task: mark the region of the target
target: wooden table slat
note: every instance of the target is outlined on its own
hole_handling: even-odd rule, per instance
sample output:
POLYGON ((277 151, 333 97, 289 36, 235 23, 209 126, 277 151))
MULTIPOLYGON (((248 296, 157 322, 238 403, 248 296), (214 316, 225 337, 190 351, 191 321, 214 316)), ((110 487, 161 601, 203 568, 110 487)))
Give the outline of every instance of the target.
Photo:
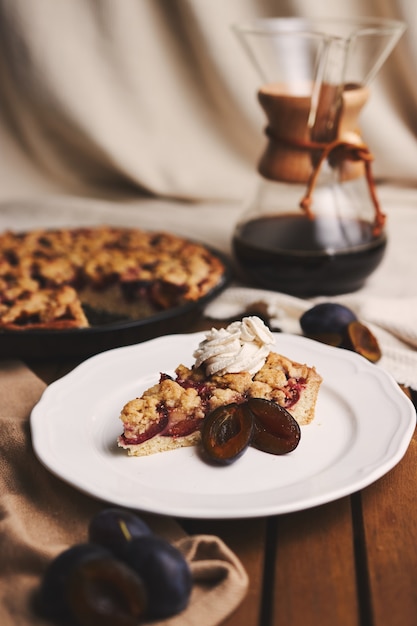
POLYGON ((415 433, 407 453, 400 463, 381 479, 361 492, 363 512, 373 616, 373 626, 415 626, 417 622, 417 505, 416 501, 417 479, 417 434, 415 433))
POLYGON ((277 522, 277 537, 275 579, 275 595, 272 625, 277 626, 292 624, 331 626, 357 626, 359 617, 359 609, 356 591, 356 573, 351 507, 349 497, 338 501, 296 513, 282 516, 277 522))

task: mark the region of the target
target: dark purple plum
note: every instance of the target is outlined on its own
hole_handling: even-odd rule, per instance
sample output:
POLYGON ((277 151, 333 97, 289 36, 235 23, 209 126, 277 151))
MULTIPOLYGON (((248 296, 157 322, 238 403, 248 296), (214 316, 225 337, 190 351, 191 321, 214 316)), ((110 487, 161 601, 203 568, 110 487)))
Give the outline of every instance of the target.
POLYGON ((136 538, 124 546, 124 560, 143 580, 148 595, 148 610, 146 616, 151 619, 167 618, 184 610, 188 604, 192 588, 192 577, 190 568, 186 560, 179 550, 159 536, 153 535, 136 538))
POLYGON ((90 542, 98 544, 108 548, 115 556, 120 556, 123 552, 126 542, 134 538, 151 535, 152 532, 147 524, 137 515, 127 509, 119 508, 106 508, 97 513, 91 520, 88 529, 88 534, 90 542))
POLYGON ((345 306, 337 303, 329 302, 324 302, 314 306, 306 311, 300 318, 300 325, 303 332, 307 337, 318 339, 336 346, 341 344, 345 336, 348 325, 357 319, 356 315, 352 310, 345 306))

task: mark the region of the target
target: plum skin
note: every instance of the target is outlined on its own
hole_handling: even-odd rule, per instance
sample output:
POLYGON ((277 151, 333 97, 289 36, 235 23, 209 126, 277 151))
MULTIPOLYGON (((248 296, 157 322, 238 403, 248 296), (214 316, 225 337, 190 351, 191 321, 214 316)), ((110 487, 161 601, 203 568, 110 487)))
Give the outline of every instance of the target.
POLYGON ((345 306, 337 303, 325 302, 316 305, 304 312, 300 318, 300 325, 303 332, 306 336, 313 336, 331 334, 344 336, 347 328, 350 323, 357 320, 356 314, 352 310, 345 306))
POLYGON ((89 541, 93 543, 101 545, 108 549, 116 556, 120 556, 123 552, 126 542, 134 538, 144 536, 150 536, 152 532, 146 523, 138 516, 126 509, 118 508, 107 508, 98 512, 91 520, 89 524, 88 531, 89 541))
POLYGON ((163 538, 156 535, 134 538, 125 546, 123 560, 143 579, 148 599, 148 607, 146 615, 151 619, 171 617, 185 609, 189 601, 193 584, 190 566, 180 551, 163 538))

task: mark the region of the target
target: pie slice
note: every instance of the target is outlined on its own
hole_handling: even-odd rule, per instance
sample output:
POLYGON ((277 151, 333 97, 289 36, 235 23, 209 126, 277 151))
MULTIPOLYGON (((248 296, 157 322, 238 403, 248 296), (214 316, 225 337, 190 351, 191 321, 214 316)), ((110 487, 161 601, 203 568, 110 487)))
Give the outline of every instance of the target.
POLYGON ((313 421, 317 398, 322 379, 313 367, 293 361, 271 350, 265 358, 263 364, 255 374, 248 371, 207 374, 204 365, 188 367, 182 364, 178 366, 173 376, 161 373, 159 382, 145 391, 140 397, 130 400, 123 408, 120 415, 124 430, 118 441, 118 445, 127 450, 129 456, 142 456, 186 446, 196 445, 201 440, 200 427, 205 417, 215 408, 233 403, 241 403, 251 397, 262 398, 276 402, 288 410, 300 425, 305 425, 313 421))
POLYGON ((22 289, 21 293, 16 295, 13 301, 7 304, 0 304, 0 329, 9 330, 20 330, 24 328, 28 330, 48 328, 52 330, 58 330, 88 327, 88 322, 76 292, 72 287, 65 285, 54 289, 30 290, 22 289))

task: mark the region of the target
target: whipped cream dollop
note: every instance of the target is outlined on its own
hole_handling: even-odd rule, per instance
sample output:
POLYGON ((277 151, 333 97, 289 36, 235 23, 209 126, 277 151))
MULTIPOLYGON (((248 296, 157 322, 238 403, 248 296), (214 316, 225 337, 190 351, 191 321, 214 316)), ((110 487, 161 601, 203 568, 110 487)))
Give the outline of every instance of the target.
POLYGON ((193 355, 196 360, 196 367, 204 366, 207 375, 233 373, 248 372, 252 375, 256 374, 263 366, 274 342, 273 334, 260 318, 254 316, 244 317, 241 321, 232 322, 227 328, 217 329, 213 328, 206 333, 206 337, 199 345, 193 355))

